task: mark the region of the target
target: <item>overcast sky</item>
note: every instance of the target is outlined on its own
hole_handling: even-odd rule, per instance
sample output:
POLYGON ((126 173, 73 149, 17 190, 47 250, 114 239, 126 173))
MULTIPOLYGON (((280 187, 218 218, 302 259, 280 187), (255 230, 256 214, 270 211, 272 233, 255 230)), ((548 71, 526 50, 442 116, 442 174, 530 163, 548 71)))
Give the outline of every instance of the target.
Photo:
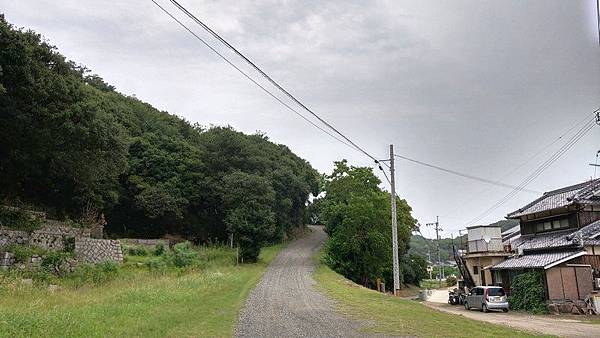
MULTIPOLYGON (((405 156, 485 178, 516 185, 563 144, 568 135, 532 159, 530 158, 600 106, 600 59, 595 0, 564 1, 421 1, 179 1, 309 106, 376 157, 386 158, 391 142, 405 156)), ((345 158, 353 165, 370 166, 372 161, 317 130, 258 89, 160 11, 150 0, 120 1, 60 0, 0 0, 0 8, 10 23, 38 31, 70 59, 87 66, 126 95, 134 95, 158 108, 204 125, 230 125, 243 132, 265 131, 274 142, 284 143, 322 172, 331 172, 333 161, 345 158)), ((412 205, 414 216, 423 224, 439 218, 447 236, 459 229, 511 191, 400 161, 397 176, 398 193, 412 205)), ((600 146, 600 127, 595 127, 565 155, 527 187, 537 191, 546 191, 589 179, 594 173, 591 165, 600 146)), ((524 191, 479 222, 492 223, 538 196, 524 191)), ((182 18, 166 0, 159 2, 182 18)), ((188 20, 184 20, 203 37, 208 37, 188 20)), ((423 232, 430 237, 434 233, 423 226, 423 232)))

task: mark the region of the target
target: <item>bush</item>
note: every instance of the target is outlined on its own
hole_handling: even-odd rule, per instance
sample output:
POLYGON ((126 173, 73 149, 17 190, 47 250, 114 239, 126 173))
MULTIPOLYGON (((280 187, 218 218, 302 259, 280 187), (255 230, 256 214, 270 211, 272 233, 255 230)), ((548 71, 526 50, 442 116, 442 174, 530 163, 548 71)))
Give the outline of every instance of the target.
POLYGON ((411 255, 406 255, 402 258, 401 267, 403 283, 415 285, 420 286, 422 280, 428 277, 427 268, 427 262, 425 258, 419 255, 409 254, 411 255))
POLYGON ((119 272, 119 265, 113 261, 106 261, 94 265, 88 264, 80 265, 69 277, 76 288, 90 282, 97 285, 103 284, 115 278, 119 272))
POLYGON ((191 265, 198 257, 198 253, 192 247, 191 243, 186 241, 181 243, 176 244, 173 248, 173 264, 178 267, 183 267, 191 265))
POLYGON ((63 252, 50 251, 45 255, 43 256, 41 266, 42 264, 43 269, 49 272, 54 273, 59 276, 64 274, 66 271, 60 271, 67 258, 71 257, 71 253, 63 252))
POLYGON ((27 212, 20 209, 0 206, 0 225, 10 228, 29 232, 39 228, 41 226, 41 222, 37 219, 33 217, 27 212))
POLYGON ((15 257, 15 261, 18 263, 26 263, 29 258, 34 255, 44 255, 47 251, 43 249, 39 248, 33 247, 29 245, 12 244, 7 246, 4 250, 7 252, 13 253, 15 257))
POLYGON ((523 310, 534 314, 547 313, 545 298, 545 292, 543 278, 543 272, 536 270, 534 271, 524 272, 513 278, 511 285, 511 295, 509 298, 511 308, 517 310, 523 310))
POLYGON ((130 246, 132 247, 127 247, 127 251, 128 255, 135 256, 148 256, 149 252, 148 251, 145 247, 137 246, 130 246))
POLYGON ((164 242, 160 242, 156 244, 153 254, 156 256, 161 256, 165 255, 167 250, 165 245, 164 242))
POLYGON ((147 268, 151 271, 157 271, 161 272, 167 269, 167 263, 163 257, 157 257, 155 258, 149 259, 146 263, 147 268))
POLYGON ((457 278, 454 276, 450 276, 446 278, 446 286, 449 287, 455 286, 457 283, 457 278))

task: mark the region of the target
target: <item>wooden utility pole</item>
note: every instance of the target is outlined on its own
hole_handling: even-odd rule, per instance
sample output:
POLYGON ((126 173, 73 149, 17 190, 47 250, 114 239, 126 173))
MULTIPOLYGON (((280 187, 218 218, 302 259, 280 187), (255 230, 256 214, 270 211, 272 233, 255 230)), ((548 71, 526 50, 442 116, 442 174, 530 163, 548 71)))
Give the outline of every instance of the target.
POLYGON ((399 295, 400 286, 399 269, 398 245, 397 228, 397 217, 396 202, 395 179, 394 150, 392 143, 390 146, 390 156, 391 192, 390 194, 391 198, 391 206, 392 236, 393 264, 393 271, 394 291, 394 295, 399 295))

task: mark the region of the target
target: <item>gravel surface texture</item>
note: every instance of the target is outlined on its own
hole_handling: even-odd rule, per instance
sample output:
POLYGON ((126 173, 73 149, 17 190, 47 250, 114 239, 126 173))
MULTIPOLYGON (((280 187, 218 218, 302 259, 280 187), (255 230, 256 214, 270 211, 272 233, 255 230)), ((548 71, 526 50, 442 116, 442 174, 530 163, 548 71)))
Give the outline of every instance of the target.
POLYGON ((321 227, 310 227, 311 231, 290 243, 277 257, 271 264, 263 276, 261 281, 251 293, 240 315, 239 322, 236 332, 237 337, 354 337, 367 336, 357 331, 362 325, 358 322, 350 320, 335 312, 333 302, 314 287, 315 282, 312 277, 312 273, 315 267, 315 262, 313 257, 324 243, 326 235, 321 227))
POLYGON ((542 316, 535 316, 524 313, 516 312, 511 312, 505 313, 497 311, 486 313, 476 310, 465 310, 462 305, 452 305, 439 303, 425 302, 423 304, 442 311, 485 322, 507 326, 522 330, 540 334, 553 335, 561 337, 575 337, 579 338, 590 337, 600 337, 600 324, 590 324, 583 321, 577 320, 577 316, 570 317, 550 315, 542 316))

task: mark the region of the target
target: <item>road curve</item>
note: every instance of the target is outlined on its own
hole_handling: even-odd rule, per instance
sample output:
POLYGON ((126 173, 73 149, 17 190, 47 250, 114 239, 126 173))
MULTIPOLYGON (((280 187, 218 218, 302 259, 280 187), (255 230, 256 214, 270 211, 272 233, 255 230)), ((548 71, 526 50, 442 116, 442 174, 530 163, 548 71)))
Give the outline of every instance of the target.
POLYGON ((333 302, 314 288, 315 281, 311 278, 315 265, 313 256, 320 248, 326 239, 326 235, 321 227, 310 226, 310 231, 302 237, 291 242, 286 248, 282 250, 264 274, 261 281, 251 293, 240 315, 236 336, 241 337, 353 337, 364 336, 358 332, 360 323, 347 319, 335 312, 333 302))

